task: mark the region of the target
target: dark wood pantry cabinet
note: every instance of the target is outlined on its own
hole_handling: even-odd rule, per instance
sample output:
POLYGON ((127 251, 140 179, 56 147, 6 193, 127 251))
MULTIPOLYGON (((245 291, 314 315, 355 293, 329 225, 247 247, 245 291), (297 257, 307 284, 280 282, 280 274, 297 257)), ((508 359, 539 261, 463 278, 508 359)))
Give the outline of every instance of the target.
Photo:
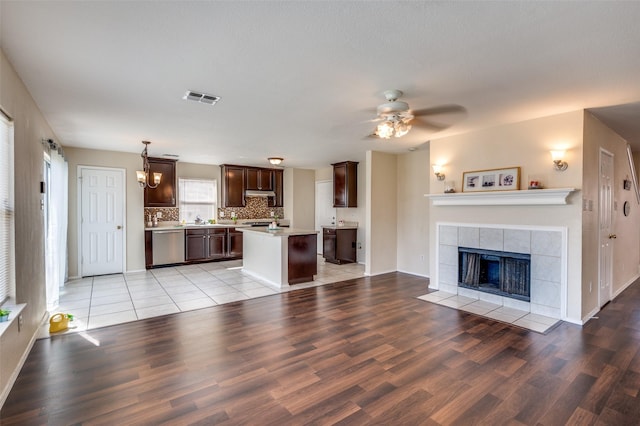
POLYGON ((149 157, 148 160, 150 168, 150 180, 152 180, 153 173, 162 173, 161 183, 155 188, 151 188, 147 186, 144 190, 144 207, 176 207, 176 160, 149 157))
POLYGON ((357 207, 357 168, 358 162, 347 161, 343 162, 332 164, 333 168, 334 199, 334 203, 333 207, 340 208, 357 207))

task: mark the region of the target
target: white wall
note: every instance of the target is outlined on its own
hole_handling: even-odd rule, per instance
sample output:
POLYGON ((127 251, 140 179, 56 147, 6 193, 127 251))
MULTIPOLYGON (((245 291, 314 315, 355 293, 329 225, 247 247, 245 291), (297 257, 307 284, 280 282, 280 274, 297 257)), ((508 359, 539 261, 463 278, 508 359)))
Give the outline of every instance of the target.
POLYGON ((367 151, 366 170, 367 193, 366 202, 366 222, 365 227, 368 238, 366 242, 366 251, 365 274, 374 275, 397 271, 397 197, 396 193, 398 184, 397 173, 397 155, 372 151, 367 151))
MULTIPOLYGON (((429 201, 424 195, 429 193, 430 155, 428 146, 416 151, 398 155, 397 176, 397 267, 398 271, 424 276, 429 276, 429 247, 428 234, 429 201)), ((440 189, 442 182, 438 182, 435 186, 440 189)))
MULTIPOLYGON (((467 134, 432 140, 430 144, 431 162, 444 164, 447 180, 456 179, 456 190, 461 191, 461 179, 463 171, 468 171, 521 166, 521 189, 526 189, 528 176, 536 176, 547 188, 574 187, 580 189, 582 181, 582 156, 583 114, 581 110, 569 113, 518 123, 499 126, 467 134), (565 172, 554 171, 549 151, 560 146, 566 148, 569 167, 565 172)), ((458 222, 462 223, 561 226, 568 228, 568 317, 578 323, 582 318, 581 298, 582 294, 582 226, 581 195, 579 191, 569 197, 569 204, 556 206, 432 206, 430 210, 430 272, 435 271, 436 223, 441 222, 458 222)), ((429 173, 432 192, 442 193, 441 186, 433 174, 429 173)))

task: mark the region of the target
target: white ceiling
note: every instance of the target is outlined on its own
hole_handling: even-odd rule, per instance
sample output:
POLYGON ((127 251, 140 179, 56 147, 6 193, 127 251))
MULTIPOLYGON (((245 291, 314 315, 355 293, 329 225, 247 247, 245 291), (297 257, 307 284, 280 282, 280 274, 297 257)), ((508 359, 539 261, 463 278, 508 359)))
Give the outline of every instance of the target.
POLYGON ((0 1, 1 45, 63 145, 140 153, 143 140, 151 140, 150 155, 179 154, 182 161, 217 164, 232 163, 264 165, 268 156, 284 156, 286 166, 316 168, 338 161, 363 158, 368 149, 400 153, 430 140, 494 125, 589 108, 626 132, 625 138, 640 143, 640 24, 640 2, 553 2, 285 1, 234 2, 194 1, 129 1, 0 1), (458 104, 467 112, 432 117, 434 122, 449 125, 444 131, 414 129, 404 138, 388 140, 365 138, 372 131, 375 106, 383 102, 382 91, 396 88, 405 91, 404 100, 416 109, 458 104), (202 91, 223 98, 213 107, 181 100, 186 90, 202 91))

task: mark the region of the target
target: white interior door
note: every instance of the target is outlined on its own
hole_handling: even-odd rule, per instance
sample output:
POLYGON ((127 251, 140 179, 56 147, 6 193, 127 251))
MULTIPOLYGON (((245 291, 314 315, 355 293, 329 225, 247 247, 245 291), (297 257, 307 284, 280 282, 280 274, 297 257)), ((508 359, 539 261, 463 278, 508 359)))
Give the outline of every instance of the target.
POLYGON ((88 276, 118 273, 123 273, 124 257, 124 199, 125 195, 124 180, 124 170, 120 169, 94 168, 81 167, 80 171, 81 203, 80 228, 81 251, 80 272, 81 276, 88 276))
POLYGON ((599 261, 599 283, 598 294, 599 306, 601 307, 611 300, 611 294, 613 274, 612 268, 613 262, 613 242, 617 236, 613 232, 612 214, 613 210, 613 175, 614 159, 613 154, 601 149, 600 154, 599 195, 599 236, 600 240, 599 261))
POLYGON ((317 253, 322 254, 323 250, 322 227, 324 225, 334 225, 336 220, 336 210, 333 206, 333 181, 316 181, 315 202, 315 229, 320 232, 317 239, 317 253))

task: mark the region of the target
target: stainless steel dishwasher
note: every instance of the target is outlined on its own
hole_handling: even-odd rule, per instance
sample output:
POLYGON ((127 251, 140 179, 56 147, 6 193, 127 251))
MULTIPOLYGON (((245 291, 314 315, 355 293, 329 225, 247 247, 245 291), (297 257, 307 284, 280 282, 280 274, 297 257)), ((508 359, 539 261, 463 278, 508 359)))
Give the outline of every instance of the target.
POLYGON ((153 266, 179 263, 183 263, 185 259, 185 231, 182 229, 174 229, 170 230, 152 230, 153 266))

